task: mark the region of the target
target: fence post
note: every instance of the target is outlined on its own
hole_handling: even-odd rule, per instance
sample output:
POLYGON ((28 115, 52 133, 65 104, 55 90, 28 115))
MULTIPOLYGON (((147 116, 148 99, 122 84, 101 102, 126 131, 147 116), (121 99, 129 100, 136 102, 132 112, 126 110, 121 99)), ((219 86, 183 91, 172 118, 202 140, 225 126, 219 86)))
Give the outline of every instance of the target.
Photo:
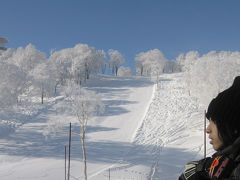
POLYGON ((206 109, 204 112, 204 158, 206 158, 206 109))
POLYGON ((64 163, 65 171, 65 180, 66 180, 67 176, 66 175, 66 144, 65 147, 65 165, 64 163))
POLYGON ((71 124, 70 122, 69 135, 69 153, 68 166, 68 180, 70 180, 70 165, 71 151, 71 124))

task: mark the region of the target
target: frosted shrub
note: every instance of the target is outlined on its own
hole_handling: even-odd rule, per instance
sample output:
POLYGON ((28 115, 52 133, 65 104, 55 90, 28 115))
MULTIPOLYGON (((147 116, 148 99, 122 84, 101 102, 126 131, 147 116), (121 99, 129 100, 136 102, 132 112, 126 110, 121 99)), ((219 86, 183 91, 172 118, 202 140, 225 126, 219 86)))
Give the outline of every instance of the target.
POLYGON ((118 71, 118 75, 121 76, 131 76, 132 74, 131 69, 128 67, 124 68, 126 67, 121 66, 118 71))

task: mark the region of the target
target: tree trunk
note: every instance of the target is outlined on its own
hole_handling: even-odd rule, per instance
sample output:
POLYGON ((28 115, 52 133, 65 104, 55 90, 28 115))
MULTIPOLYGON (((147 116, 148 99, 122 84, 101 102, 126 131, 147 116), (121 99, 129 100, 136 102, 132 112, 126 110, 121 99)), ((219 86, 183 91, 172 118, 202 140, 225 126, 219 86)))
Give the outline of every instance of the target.
POLYGON ((56 84, 54 88, 54 93, 56 96, 57 90, 57 85, 59 84, 56 84))
POLYGON ((102 69, 102 74, 105 74, 106 70, 106 63, 102 69))
POLYGON ((112 68, 112 74, 114 74, 114 65, 112 68))
POLYGON ((90 77, 90 73, 88 69, 87 71, 87 79, 91 78, 90 77))
POLYGON ((69 153, 68 166, 68 180, 70 180, 70 167, 71 153, 71 137, 72 131, 71 133, 72 129, 71 131, 72 127, 71 129, 71 124, 70 122, 69 135, 69 153))
POLYGON ((85 68, 84 72, 85 70, 84 75, 84 81, 86 84, 87 76, 88 72, 86 71, 88 71, 86 62, 85 64, 85 68))
POLYGON ((116 65, 115 69, 116 77, 118 72, 118 67, 116 65))
POLYGON ((143 65, 141 68, 141 77, 143 74, 143 65))
POLYGON ((81 136, 82 146, 83 159, 84 165, 84 179, 87 180, 87 163, 86 156, 85 141, 85 131, 83 126, 82 129, 82 138, 81 136))
POLYGON ((44 93, 44 89, 42 87, 41 96, 41 103, 43 104, 44 93))

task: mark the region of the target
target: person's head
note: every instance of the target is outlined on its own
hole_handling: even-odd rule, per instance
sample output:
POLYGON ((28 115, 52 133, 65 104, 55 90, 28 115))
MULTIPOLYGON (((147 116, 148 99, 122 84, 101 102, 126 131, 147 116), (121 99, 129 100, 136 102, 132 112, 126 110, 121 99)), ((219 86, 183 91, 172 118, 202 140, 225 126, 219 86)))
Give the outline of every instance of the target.
POLYGON ((235 78, 235 79, 232 86, 229 88, 218 94, 218 96, 211 101, 208 107, 207 113, 206 115, 207 117, 210 121, 207 131, 211 140, 211 144, 212 144, 214 149, 217 150, 230 145, 240 136, 240 76, 239 76, 235 78), (216 126, 217 135, 214 134, 216 134, 214 129, 215 127, 213 126, 216 126))

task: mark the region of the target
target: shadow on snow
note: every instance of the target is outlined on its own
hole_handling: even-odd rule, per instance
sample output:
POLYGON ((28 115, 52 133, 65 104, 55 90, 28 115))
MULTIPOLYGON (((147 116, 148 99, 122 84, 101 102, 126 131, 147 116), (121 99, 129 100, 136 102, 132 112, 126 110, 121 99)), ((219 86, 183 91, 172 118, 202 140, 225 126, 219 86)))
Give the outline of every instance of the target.
MULTIPOLYGON (((139 145, 131 143, 119 142, 107 141, 99 142, 90 141, 86 138, 87 162, 108 163, 118 163, 122 162, 127 163, 133 165, 144 165, 150 167, 155 164, 157 160, 164 165, 165 169, 171 168, 174 162, 174 167, 181 168, 191 157, 195 157, 193 152, 187 152, 180 148, 164 148, 164 154, 161 150, 161 147, 150 145, 139 145), (177 157, 183 157, 180 159, 174 159, 177 157), (178 156, 174 157, 174 154, 178 156), (168 159, 164 158, 168 156, 168 159), (171 156, 168 155, 170 152, 171 156)), ((42 134, 39 129, 33 129, 27 133, 23 131, 19 131, 5 139, 5 143, 0 143, 0 152, 2 155, 17 156, 33 157, 38 158, 47 158, 64 159, 64 146, 68 144, 68 134, 59 134, 53 137, 46 139, 42 134)), ((72 142, 71 155, 72 159, 80 161, 82 158, 81 142, 79 136, 72 135, 72 142)), ((115 129, 111 128, 101 127, 88 127, 88 132, 105 131, 114 131, 115 129)), ((76 133, 77 128, 72 130, 76 133)))

